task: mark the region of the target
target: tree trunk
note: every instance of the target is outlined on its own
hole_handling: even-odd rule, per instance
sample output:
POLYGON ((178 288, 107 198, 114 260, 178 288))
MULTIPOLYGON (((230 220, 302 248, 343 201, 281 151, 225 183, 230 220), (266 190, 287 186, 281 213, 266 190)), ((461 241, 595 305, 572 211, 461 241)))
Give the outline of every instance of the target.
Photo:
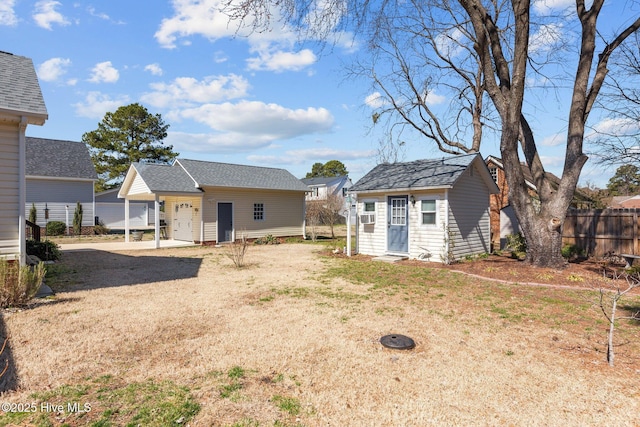
POLYGON ((538 267, 544 267, 561 268, 565 266, 566 262, 561 253, 562 243, 562 230, 561 226, 564 219, 564 215, 561 219, 545 215, 537 215, 533 218, 526 218, 521 224, 526 237, 527 249, 526 261, 538 267))

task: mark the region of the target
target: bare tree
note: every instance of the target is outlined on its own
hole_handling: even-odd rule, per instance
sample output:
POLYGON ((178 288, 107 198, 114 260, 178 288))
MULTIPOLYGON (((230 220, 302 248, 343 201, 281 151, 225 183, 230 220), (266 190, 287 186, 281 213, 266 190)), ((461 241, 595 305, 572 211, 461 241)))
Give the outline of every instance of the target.
POLYGON ((306 203, 306 226, 310 233, 311 238, 314 243, 317 240, 318 228, 322 223, 323 206, 321 201, 310 201, 306 203))
POLYGON ((531 76, 543 76, 552 54, 536 54, 537 38, 554 39, 552 22, 536 22, 532 17, 532 0, 422 0, 370 2, 366 0, 328 0, 321 2, 304 0, 228 0, 226 10, 233 19, 251 19, 256 30, 267 29, 277 9, 287 24, 293 24, 305 34, 330 40, 339 28, 355 28, 367 36, 373 67, 366 63, 358 63, 353 67, 356 73, 364 74, 368 70, 374 85, 382 91, 381 115, 390 112, 388 126, 413 129, 445 153, 455 154, 479 151, 484 130, 495 114, 500 135, 500 149, 509 190, 509 197, 527 242, 527 261, 538 266, 562 266, 565 262, 561 254, 562 238, 561 229, 587 157, 583 151, 587 121, 607 77, 610 57, 640 26, 640 17, 619 16, 623 22, 631 22, 605 40, 598 24, 605 0, 593 0, 588 8, 584 0, 576 0, 574 13, 544 19, 563 18, 554 22, 566 25, 571 19, 577 26, 576 45, 562 52, 562 63, 576 64, 565 83, 572 87, 571 101, 566 115, 567 125, 564 166, 560 184, 556 186, 548 178, 538 152, 535 136, 529 122, 531 114, 524 107, 531 76), (432 102, 437 90, 447 90, 449 99, 457 97, 452 107, 443 112, 432 107, 432 102), (531 199, 521 164, 520 150, 537 191, 538 204, 531 199))
POLYGON ((334 228, 342 216, 342 214, 345 209, 344 203, 344 199, 341 195, 333 194, 329 194, 326 200, 322 202, 322 219, 324 224, 330 227, 332 239, 335 239, 335 235, 334 228))
POLYGON ((607 320, 609 324, 607 335, 607 360, 610 366, 614 366, 614 334, 616 321, 627 319, 630 320, 640 321, 640 312, 633 313, 629 316, 623 316, 617 317, 618 304, 622 298, 633 290, 640 287, 640 275, 637 273, 629 273, 625 271, 621 273, 615 273, 612 278, 612 283, 614 287, 613 291, 599 287, 599 298, 596 304, 607 320))

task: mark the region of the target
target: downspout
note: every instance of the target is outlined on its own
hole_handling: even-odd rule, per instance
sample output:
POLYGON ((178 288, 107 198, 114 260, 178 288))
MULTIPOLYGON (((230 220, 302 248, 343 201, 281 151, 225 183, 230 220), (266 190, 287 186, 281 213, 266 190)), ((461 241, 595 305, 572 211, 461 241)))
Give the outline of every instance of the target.
POLYGON ((302 238, 306 240, 306 192, 305 192, 302 199, 302 238))
POLYGON ((20 265, 26 265, 26 218, 25 214, 26 198, 26 178, 25 174, 26 164, 26 139, 25 134, 28 123, 27 117, 22 116, 19 125, 19 163, 18 168, 19 204, 18 217, 19 225, 18 229, 19 249, 19 261, 20 265))
POLYGON ((201 196, 200 205, 200 245, 204 245, 204 214, 203 216, 204 208, 204 202, 205 204, 204 196, 204 192, 201 196))
POLYGON ((125 195, 125 243, 129 243, 129 235, 130 231, 129 222, 129 208, 130 208, 129 204, 129 200, 127 195, 125 195))
POLYGON ((445 252, 444 256, 448 259, 448 255, 450 251, 450 238, 451 234, 449 232, 449 215, 450 213, 448 195, 449 197, 449 190, 445 189, 444 193, 445 213, 445 222, 444 226, 445 238, 445 252))
POLYGON ((156 192, 154 195, 154 204, 155 216, 154 221, 155 243, 155 247, 156 249, 160 248, 160 214, 159 216, 160 210, 159 196, 156 192))

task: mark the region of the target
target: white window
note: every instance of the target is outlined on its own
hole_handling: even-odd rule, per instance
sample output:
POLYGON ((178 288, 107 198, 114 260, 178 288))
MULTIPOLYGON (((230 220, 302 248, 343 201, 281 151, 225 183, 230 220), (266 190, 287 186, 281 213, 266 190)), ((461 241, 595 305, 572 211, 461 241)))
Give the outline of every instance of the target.
POLYGON ((497 185, 498 179, 497 167, 489 167, 489 171, 492 177, 492 178, 497 185))
POLYGON ((312 187, 311 192, 311 196, 314 197, 318 197, 319 193, 319 191, 318 187, 312 187))
POLYGON ((263 221, 264 219, 264 203, 254 203, 254 221, 263 221))
POLYGON ((407 200, 403 198, 402 199, 391 199, 391 225, 406 226, 406 208, 407 200))
POLYGON ((364 212, 375 212, 375 202, 364 202, 364 212))
POLYGON ((436 213, 437 215, 436 206, 437 205, 436 200, 421 200, 421 209, 422 225, 436 225, 436 213))

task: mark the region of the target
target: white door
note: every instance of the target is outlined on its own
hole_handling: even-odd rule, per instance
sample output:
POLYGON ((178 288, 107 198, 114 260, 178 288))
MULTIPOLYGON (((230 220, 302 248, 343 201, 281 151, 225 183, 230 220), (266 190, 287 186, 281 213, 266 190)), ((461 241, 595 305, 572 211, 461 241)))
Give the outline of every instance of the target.
POLYGON ((174 240, 193 241, 192 228, 192 204, 189 202, 181 202, 175 203, 174 210, 174 219, 173 236, 174 240))

